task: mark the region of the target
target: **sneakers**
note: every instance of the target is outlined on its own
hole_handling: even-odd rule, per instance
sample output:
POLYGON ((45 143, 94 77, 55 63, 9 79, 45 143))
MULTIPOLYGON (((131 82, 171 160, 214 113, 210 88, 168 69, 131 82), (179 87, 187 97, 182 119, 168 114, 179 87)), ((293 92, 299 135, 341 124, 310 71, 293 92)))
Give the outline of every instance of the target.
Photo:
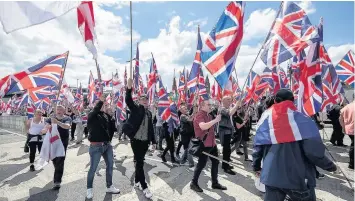
POLYGON ((87 194, 86 198, 88 199, 92 199, 93 197, 93 190, 94 189, 90 188, 88 189, 87 190, 87 194))
POLYGON ((139 190, 143 190, 141 186, 140 182, 138 182, 134 184, 134 188, 138 188, 139 190))
POLYGON ((143 190, 143 193, 147 199, 149 199, 153 196, 149 189, 147 188, 143 190))
POLYGON ((325 178, 325 175, 321 173, 318 173, 320 174, 316 176, 316 179, 321 179, 325 178))
POLYGON ((194 183, 194 182, 191 182, 190 187, 190 189, 196 192, 198 192, 202 193, 204 191, 198 186, 199 185, 194 183))
POLYGON ((120 193, 120 190, 116 188, 112 185, 111 187, 107 188, 107 192, 106 190, 107 193, 118 194, 120 193))
POLYGON ((61 186, 61 184, 59 183, 54 183, 54 185, 52 189, 53 190, 59 190, 61 186))
POLYGON ((167 159, 166 161, 165 156, 161 156, 162 161, 165 163, 167 162, 167 159))
POLYGON ((31 172, 35 171, 35 168, 33 164, 30 166, 30 170, 31 172))

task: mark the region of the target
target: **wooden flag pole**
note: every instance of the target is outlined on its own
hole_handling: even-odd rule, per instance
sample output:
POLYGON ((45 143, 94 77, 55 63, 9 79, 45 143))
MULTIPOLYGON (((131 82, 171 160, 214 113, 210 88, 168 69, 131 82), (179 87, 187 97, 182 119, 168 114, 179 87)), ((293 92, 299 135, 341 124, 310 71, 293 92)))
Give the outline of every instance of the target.
POLYGON ((130 35, 131 39, 130 43, 131 41, 130 58, 130 77, 132 80, 132 52, 133 46, 132 42, 133 44, 132 31, 132 1, 130 1, 130 35))
MULTIPOLYGON (((67 57, 63 66, 63 71, 62 71, 58 85, 58 87, 57 100, 59 99, 60 93, 62 86, 65 73, 66 69, 67 62, 69 55, 69 51, 67 51, 67 57)), ((56 108, 58 101, 57 101, 55 105, 55 110, 56 108)))
MULTIPOLYGON (((283 6, 283 0, 280 5, 279 10, 277 14, 269 31, 267 36, 264 41, 252 65, 252 67, 251 67, 249 72, 248 75, 249 76, 258 58, 260 54, 262 49, 263 49, 266 42, 270 34, 270 32, 274 26, 277 18, 281 11, 283 6)), ((241 97, 243 97, 244 93, 245 86, 247 81, 247 78, 244 82, 244 85, 243 85, 241 97)))
POLYGON ((100 85, 100 90, 103 95, 103 86, 101 82, 102 82, 102 80, 99 66, 96 58, 95 57, 95 62, 97 71, 98 81, 100 85))

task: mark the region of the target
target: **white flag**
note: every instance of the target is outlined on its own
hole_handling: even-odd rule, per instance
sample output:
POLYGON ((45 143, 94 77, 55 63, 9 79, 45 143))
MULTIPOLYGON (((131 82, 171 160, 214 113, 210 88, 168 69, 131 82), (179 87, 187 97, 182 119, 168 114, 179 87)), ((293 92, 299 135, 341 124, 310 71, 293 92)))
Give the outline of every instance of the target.
POLYGON ((35 25, 40 24, 58 17, 65 14, 72 9, 77 8, 81 1, 72 1, 74 2, 66 1, 57 1, 49 2, 51 1, 44 2, 34 1, 36 2, 22 1, 0 1, 0 20, 3 26, 4 32, 8 33, 35 25))

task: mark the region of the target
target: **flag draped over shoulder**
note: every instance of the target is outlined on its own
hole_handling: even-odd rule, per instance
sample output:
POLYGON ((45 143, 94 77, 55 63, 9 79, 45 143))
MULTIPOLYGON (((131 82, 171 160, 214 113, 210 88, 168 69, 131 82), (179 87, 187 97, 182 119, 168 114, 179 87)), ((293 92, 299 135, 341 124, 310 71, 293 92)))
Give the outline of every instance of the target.
POLYGON ((44 2, 36 1, 5 1, 0 3, 0 22, 2 23, 4 31, 7 33, 10 33, 14 31, 32 26, 43 23, 50 20, 54 19, 65 14, 79 5, 81 1, 48 1, 44 2))
POLYGON ((277 144, 293 142, 307 139, 316 138, 320 138, 319 130, 315 123, 312 119, 297 111, 297 109, 294 104, 290 101, 283 101, 283 102, 275 104, 270 108, 263 113, 256 127, 256 134, 254 138, 254 145, 260 145, 277 144))
POLYGON ((64 157, 65 155, 65 150, 62 142, 61 141, 59 133, 57 126, 57 124, 52 124, 51 128, 49 129, 44 138, 43 143, 40 154, 40 157, 38 161, 36 161, 35 168, 37 170, 41 169, 48 164, 49 161, 52 160, 57 157, 64 157))

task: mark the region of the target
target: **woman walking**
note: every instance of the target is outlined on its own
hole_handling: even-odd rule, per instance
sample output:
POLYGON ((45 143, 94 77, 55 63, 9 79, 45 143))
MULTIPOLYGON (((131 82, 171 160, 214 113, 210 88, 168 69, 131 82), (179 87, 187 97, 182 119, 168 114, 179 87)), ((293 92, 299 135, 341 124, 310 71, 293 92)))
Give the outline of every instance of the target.
POLYGON ((42 145, 43 141, 42 136, 44 134, 41 129, 44 129, 45 125, 45 120, 43 116, 42 118, 42 111, 38 109, 35 112, 35 113, 33 118, 27 120, 26 125, 28 132, 28 143, 29 149, 30 155, 29 153, 30 165, 30 171, 35 171, 34 164, 33 165, 35 158, 36 152, 37 148, 39 153, 41 150, 42 145))

